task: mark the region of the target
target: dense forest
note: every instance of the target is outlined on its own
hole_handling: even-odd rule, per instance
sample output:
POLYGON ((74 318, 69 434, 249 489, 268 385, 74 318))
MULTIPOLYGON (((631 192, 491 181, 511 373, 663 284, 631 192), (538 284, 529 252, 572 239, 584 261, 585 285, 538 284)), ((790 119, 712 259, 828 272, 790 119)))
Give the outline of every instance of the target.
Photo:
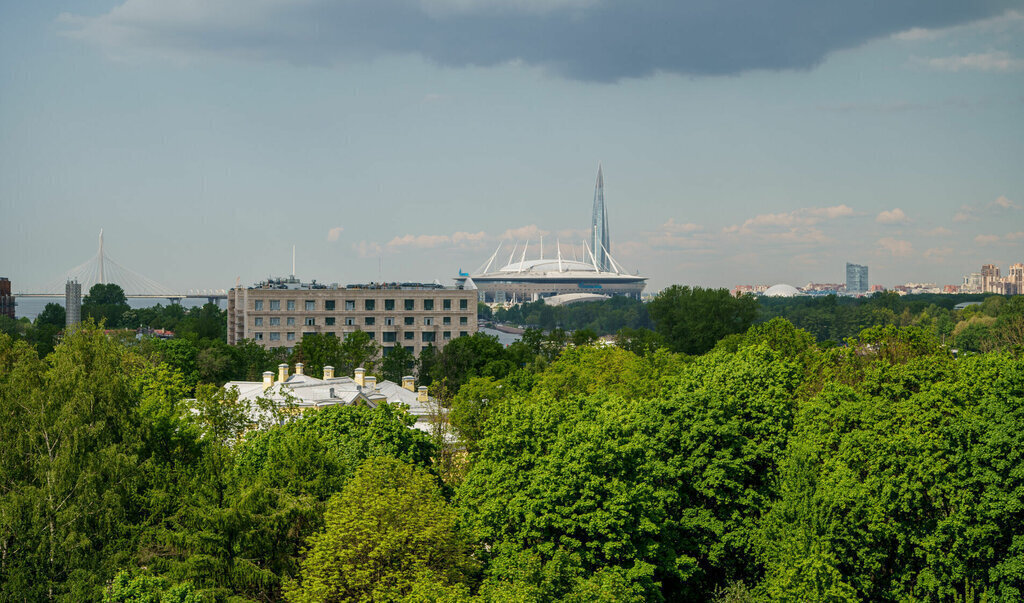
POLYGON ((41 348, 24 328, 0 339, 0 600, 545 602, 564 601, 1019 601, 1024 595, 1024 330, 1024 298, 987 297, 981 305, 955 312, 935 301, 885 308, 904 299, 883 296, 855 304, 824 298, 774 306, 722 292, 675 287, 646 306, 651 326, 620 327, 615 346, 596 341, 597 329, 530 331, 508 348, 479 333, 414 358, 394 353, 372 368, 382 375, 411 369, 445 404, 433 436, 410 428, 413 419, 400 407, 335 406, 299 417, 272 406, 258 425, 249 404, 219 385, 228 375, 257 373, 282 361, 372 363, 378 350, 364 338, 311 337, 290 354, 224 346, 201 326, 214 309, 200 308, 176 316, 177 339, 135 338, 87 324, 41 348), (825 312, 830 302, 851 326, 866 308, 885 319, 839 342, 830 333, 797 328, 825 312), (203 352, 223 354, 224 373, 213 372, 203 352), (954 349, 974 330, 975 352, 954 349), (760 322, 765 313, 789 314, 760 322))

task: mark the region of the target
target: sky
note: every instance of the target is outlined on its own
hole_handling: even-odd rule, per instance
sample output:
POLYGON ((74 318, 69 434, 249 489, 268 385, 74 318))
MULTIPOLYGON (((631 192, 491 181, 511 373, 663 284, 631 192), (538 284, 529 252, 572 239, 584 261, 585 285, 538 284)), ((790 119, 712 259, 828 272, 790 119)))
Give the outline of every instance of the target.
POLYGON ((95 255, 101 227, 108 258, 173 290, 220 289, 290 273, 294 245, 298 277, 326 282, 439 281, 479 268, 502 244, 497 263, 530 238, 527 256, 554 255, 557 240, 566 256, 588 233, 598 164, 603 168, 613 256, 626 269, 649 277, 648 292, 673 284, 710 287, 845 281, 845 262, 867 264, 872 284, 957 283, 982 265, 1024 262, 1024 1, 890 0, 886 2, 783 0, 289 0, 56 0, 0 4, 0 271, 18 291, 41 291, 95 255))

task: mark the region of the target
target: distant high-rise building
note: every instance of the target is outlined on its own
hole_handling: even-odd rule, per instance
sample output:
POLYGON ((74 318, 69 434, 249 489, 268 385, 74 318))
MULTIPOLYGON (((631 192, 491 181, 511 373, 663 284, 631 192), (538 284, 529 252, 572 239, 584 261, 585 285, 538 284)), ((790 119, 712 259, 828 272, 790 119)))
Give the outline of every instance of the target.
POLYGON ((603 189, 603 178, 601 166, 599 165, 594 198, 590 244, 599 271, 611 271, 611 263, 609 259, 610 249, 610 239, 607 214, 604 202, 603 189))
POLYGON ((6 316, 12 319, 15 319, 15 297, 11 292, 11 283, 9 279, 5 277, 0 277, 0 316, 6 316))
POLYGON ((81 322, 81 284, 74 280, 66 281, 65 293, 66 327, 70 328, 73 327, 81 322))
POLYGON ((869 287, 868 276, 868 266, 846 263, 846 289, 848 293, 862 294, 868 292, 869 287))
POLYGON ((996 265, 990 264, 986 264, 981 267, 982 291, 985 292, 1001 293, 1001 287, 996 286, 1000 279, 1001 273, 1000 269, 996 265))
POLYGON ((1024 264, 1020 263, 1015 263, 1008 268, 1007 281, 1004 293, 1018 295, 1024 294, 1024 264))

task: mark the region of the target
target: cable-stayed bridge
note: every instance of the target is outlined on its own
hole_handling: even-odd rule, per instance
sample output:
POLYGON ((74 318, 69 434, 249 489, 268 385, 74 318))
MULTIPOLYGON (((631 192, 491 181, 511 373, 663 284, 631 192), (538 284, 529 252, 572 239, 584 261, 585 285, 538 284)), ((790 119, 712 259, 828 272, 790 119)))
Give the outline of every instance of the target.
POLYGON ((87 261, 69 270, 59 278, 43 285, 35 292, 16 293, 17 297, 63 297, 65 293, 65 284, 69 281, 74 280, 81 284, 83 293, 87 293, 94 284, 117 284, 123 289, 127 298, 142 298, 167 299, 172 302, 178 302, 187 298, 204 298, 214 303, 221 299, 226 299, 226 291, 222 289, 190 290, 183 292, 177 291, 143 275, 121 265, 104 253, 102 228, 99 237, 99 247, 97 253, 87 261))

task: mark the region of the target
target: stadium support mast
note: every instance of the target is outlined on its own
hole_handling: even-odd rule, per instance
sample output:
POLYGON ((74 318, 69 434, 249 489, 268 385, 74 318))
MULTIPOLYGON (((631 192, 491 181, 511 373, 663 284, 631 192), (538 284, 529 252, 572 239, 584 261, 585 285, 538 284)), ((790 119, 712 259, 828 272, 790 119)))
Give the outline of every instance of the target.
POLYGON ((609 271, 610 265, 608 258, 608 253, 611 246, 608 225, 608 221, 603 192, 603 174, 600 162, 595 189, 591 229, 590 247, 596 255, 595 266, 599 271, 609 271))

